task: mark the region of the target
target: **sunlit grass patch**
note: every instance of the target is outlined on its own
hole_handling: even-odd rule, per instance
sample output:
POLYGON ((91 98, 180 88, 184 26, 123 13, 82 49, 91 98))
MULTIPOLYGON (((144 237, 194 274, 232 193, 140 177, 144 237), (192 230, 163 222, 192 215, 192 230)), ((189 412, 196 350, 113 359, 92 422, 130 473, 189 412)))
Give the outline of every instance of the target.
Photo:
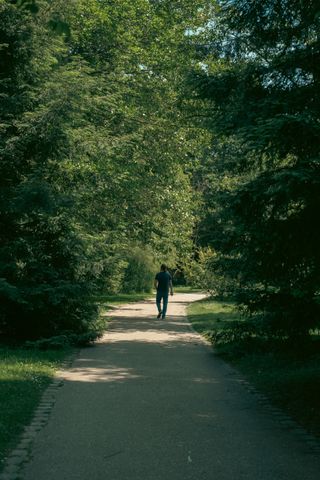
POLYGON ((4 459, 10 448, 13 448, 19 435, 31 419, 40 399, 41 395, 52 379, 55 371, 59 366, 64 358, 70 353, 70 350, 57 351, 59 350, 49 351, 29 350, 14 348, 0 347, 0 409, 1 413, 0 418, 0 471, 2 467, 4 459))
POLYGON ((231 321, 239 320, 239 314, 235 309, 233 304, 228 302, 223 302, 213 301, 209 299, 205 299, 198 302, 192 303, 188 308, 188 317, 195 329, 206 336, 210 336, 210 332, 221 329, 228 326, 231 321))
POLYGON ((148 299, 153 298, 154 294, 152 293, 132 293, 128 294, 122 293, 117 294, 107 294, 96 296, 94 297, 94 301, 102 308, 106 310, 108 307, 112 307, 123 304, 129 303, 133 303, 143 301, 148 299))
POLYGON ((203 289, 198 288, 190 286, 175 286, 174 284, 173 289, 175 293, 202 293, 203 291, 203 289))

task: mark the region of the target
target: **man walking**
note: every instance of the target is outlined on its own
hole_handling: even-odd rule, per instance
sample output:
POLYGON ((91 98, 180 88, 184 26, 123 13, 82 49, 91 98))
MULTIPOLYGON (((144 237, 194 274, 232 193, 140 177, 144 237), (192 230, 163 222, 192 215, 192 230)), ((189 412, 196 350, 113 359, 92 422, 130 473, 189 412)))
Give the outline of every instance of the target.
POLYGON ((165 319, 166 315, 167 307, 168 303, 169 289, 172 296, 173 294, 172 278, 170 274, 167 270, 167 266, 162 263, 160 272, 156 274, 154 282, 154 286, 157 291, 156 300, 156 304, 158 309, 158 313, 157 318, 159 319, 162 315, 162 319, 165 319), (161 309, 161 300, 163 304, 161 309))

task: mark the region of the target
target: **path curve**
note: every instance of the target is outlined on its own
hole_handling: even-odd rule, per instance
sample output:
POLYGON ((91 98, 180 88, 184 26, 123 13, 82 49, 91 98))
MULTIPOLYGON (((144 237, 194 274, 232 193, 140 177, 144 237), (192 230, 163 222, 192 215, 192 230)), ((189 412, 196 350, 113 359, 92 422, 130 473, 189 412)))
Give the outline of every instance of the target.
POLYGON ((177 294, 170 300, 167 320, 155 319, 155 306, 153 302, 143 302, 124 306, 113 312, 109 330, 95 347, 81 350, 73 365, 64 372, 64 383, 58 390, 48 423, 36 434, 29 461, 19 478, 26 480, 240 480, 319 480, 320 460, 312 453, 303 436, 280 423, 278 418, 270 414, 242 384, 238 374, 215 356, 199 335, 192 330, 186 319, 185 310, 188 303, 202 298, 200 294, 177 294))

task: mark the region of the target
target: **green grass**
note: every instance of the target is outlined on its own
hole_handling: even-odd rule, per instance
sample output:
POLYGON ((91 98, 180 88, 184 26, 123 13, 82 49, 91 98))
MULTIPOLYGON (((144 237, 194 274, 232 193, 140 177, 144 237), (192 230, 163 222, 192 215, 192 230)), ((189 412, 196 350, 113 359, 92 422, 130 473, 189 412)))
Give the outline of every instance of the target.
MULTIPOLYGON (((133 303, 155 298, 155 289, 150 293, 132 293, 128 294, 124 293, 114 294, 106 294, 93 297, 94 302, 95 302, 105 310, 109 308, 111 309, 119 305, 129 303, 133 303)), ((173 286, 174 293, 189 293, 202 292, 202 290, 189 286, 173 286)))
POLYGON ((191 286, 173 286, 173 289, 175 293, 198 293, 203 292, 203 289, 196 288, 191 286))
POLYGON ((70 350, 42 351, 16 348, 0 347, 0 409, 1 413, 0 418, 0 472, 3 466, 4 459, 10 448, 14 448, 15 444, 25 425, 29 423, 36 408, 43 392, 50 382, 56 370, 59 366, 64 358, 70 353, 70 350))
MULTIPOLYGON (((271 402, 285 410, 302 425, 310 431, 319 436, 320 432, 320 356, 319 339, 315 339, 305 346, 295 348, 283 342, 263 342, 257 338, 245 343, 237 342, 215 346, 215 352, 241 371, 248 380, 268 396, 271 402)), ((239 315, 235 310, 232 304, 209 300, 192 303, 188 310, 188 316, 195 329, 200 333, 206 336, 209 331, 226 328, 230 321, 239 320, 239 315)))
POLYGON ((239 319, 239 314, 235 311, 232 303, 220 302, 204 299, 200 301, 192 303, 188 308, 188 317, 195 329, 200 333, 206 335, 206 333, 218 328, 222 328, 228 325, 228 322, 239 319))
POLYGON ((117 294, 109 294, 101 295, 94 297, 94 301, 101 307, 105 310, 109 308, 111 309, 118 305, 129 303, 133 303, 143 301, 151 298, 155 295, 152 293, 134 293, 130 294, 121 293, 117 294))

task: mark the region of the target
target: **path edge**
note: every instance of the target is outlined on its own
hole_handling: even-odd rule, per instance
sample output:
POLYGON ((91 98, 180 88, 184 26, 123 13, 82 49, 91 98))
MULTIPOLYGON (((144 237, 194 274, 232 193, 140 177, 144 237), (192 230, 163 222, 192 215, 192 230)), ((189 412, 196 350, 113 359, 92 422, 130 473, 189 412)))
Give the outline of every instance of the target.
POLYGON ((187 309, 190 304, 203 300, 201 299, 189 302, 185 309, 185 315, 186 323, 190 330, 196 335, 203 346, 211 352, 214 359, 220 363, 229 374, 233 375, 238 383, 248 392, 253 395, 255 400, 263 409, 266 414, 281 425, 284 429, 289 430, 305 442, 309 449, 309 453, 318 457, 320 457, 320 439, 307 430, 281 408, 273 404, 270 398, 264 393, 257 388, 250 382, 248 380, 243 373, 228 362, 220 357, 215 351, 214 345, 193 327, 187 313, 187 309))
POLYGON ((21 472, 26 463, 29 461, 33 444, 38 434, 48 422, 52 411, 56 401, 56 395, 58 391, 64 384, 64 375, 66 370, 70 368, 79 354, 81 349, 77 347, 73 352, 68 355, 61 363, 59 367, 55 372, 50 382, 42 394, 29 423, 25 425, 23 430, 18 437, 14 447, 9 452, 5 460, 3 469, 0 475, 0 480, 22 480, 21 472))

